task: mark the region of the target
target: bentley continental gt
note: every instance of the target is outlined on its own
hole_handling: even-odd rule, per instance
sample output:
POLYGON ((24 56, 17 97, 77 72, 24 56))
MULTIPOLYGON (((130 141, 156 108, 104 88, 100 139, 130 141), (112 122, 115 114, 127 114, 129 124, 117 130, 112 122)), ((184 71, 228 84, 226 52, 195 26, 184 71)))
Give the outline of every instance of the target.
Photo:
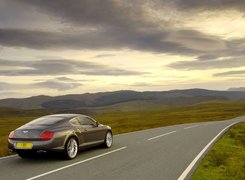
POLYGON ((8 144, 10 151, 16 152, 20 157, 25 158, 29 157, 33 154, 41 151, 48 152, 59 152, 67 159, 71 159, 75 158, 79 150, 83 149, 97 145, 102 145, 107 148, 111 148, 113 141, 113 137, 111 127, 101 124, 97 121, 88 116, 79 114, 55 114, 41 117, 30 122, 18 128, 10 133, 8 139, 8 144))

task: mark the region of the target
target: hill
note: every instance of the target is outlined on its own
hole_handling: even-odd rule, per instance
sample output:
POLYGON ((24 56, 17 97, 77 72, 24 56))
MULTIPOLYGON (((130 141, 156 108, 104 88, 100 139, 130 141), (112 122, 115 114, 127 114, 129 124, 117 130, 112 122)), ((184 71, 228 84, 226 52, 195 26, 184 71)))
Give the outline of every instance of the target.
POLYGON ((228 91, 245 91, 245 87, 232 87, 234 88, 229 88, 228 91))
POLYGON ((61 110, 66 109, 85 109, 98 107, 111 106, 120 106, 122 105, 130 109, 131 107, 138 108, 136 104, 140 104, 140 106, 148 106, 149 108, 149 104, 157 106, 170 106, 172 105, 177 106, 190 105, 202 102, 213 101, 240 100, 245 99, 245 92, 225 91, 217 91, 201 89, 188 89, 186 90, 157 91, 148 91, 142 92, 132 91, 124 90, 126 91, 103 92, 95 93, 75 94, 59 96, 52 97, 50 96, 37 96, 19 99, 15 98, 4 99, 0 100, 0 107, 6 107, 26 109, 57 109, 61 110))

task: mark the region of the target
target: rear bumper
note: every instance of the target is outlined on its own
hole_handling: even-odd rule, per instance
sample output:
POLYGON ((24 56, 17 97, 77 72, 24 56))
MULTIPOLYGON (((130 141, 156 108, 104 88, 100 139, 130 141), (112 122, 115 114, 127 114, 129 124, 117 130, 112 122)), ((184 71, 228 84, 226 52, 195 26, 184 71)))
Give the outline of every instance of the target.
POLYGON ((9 150, 15 152, 23 150, 32 150, 39 151, 37 150, 52 151, 62 151, 64 150, 64 146, 63 145, 59 145, 56 141, 52 140, 44 141, 36 141, 20 140, 14 140, 8 139, 8 146, 9 150), (33 144, 31 145, 33 145, 31 149, 20 149, 16 148, 16 144, 19 142, 29 142, 33 144))

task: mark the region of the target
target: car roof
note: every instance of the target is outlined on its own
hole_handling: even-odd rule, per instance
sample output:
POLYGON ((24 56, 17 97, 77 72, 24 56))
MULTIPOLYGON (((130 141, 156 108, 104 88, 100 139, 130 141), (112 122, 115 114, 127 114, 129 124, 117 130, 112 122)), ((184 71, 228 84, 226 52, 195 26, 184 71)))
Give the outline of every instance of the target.
POLYGON ((56 125, 58 123, 62 123, 67 121, 71 119, 79 116, 83 116, 86 117, 85 115, 77 114, 52 114, 54 115, 49 115, 43 116, 39 118, 35 119, 24 125, 19 128, 23 128, 23 127, 31 125, 31 126, 36 125, 50 125, 48 126, 56 125))
POLYGON ((77 114, 53 114, 51 115, 47 115, 47 118, 49 116, 54 117, 58 117, 71 118, 79 116, 83 116, 85 115, 77 114))
POLYGON ((88 117, 86 115, 78 114, 51 114, 53 115, 49 115, 43 116, 43 118, 48 119, 54 117, 62 118, 64 120, 60 120, 63 121, 70 120, 71 119, 79 116, 82 117, 80 116, 84 117, 88 117))

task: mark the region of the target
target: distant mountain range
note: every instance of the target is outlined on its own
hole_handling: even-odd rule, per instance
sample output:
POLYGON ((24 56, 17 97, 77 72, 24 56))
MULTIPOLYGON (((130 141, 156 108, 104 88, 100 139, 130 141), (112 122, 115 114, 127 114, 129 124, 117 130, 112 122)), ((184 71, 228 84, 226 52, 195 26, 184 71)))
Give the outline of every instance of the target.
POLYGON ((146 104, 156 106, 182 105, 189 105, 209 101, 239 100, 245 99, 245 92, 235 91, 217 91, 201 89, 188 89, 186 90, 157 91, 151 91, 141 92, 125 90, 124 91, 104 92, 95 93, 75 94, 59 96, 52 97, 50 96, 43 96, 45 95, 31 97, 18 99, 19 98, 14 98, 4 99, 0 100, 0 107, 7 107, 25 109, 72 109, 93 108, 98 107, 124 105, 122 106, 130 105, 131 107, 138 106, 146 106, 146 104))
POLYGON ((233 88, 229 88, 228 91, 245 91, 245 87, 235 87, 233 88))

